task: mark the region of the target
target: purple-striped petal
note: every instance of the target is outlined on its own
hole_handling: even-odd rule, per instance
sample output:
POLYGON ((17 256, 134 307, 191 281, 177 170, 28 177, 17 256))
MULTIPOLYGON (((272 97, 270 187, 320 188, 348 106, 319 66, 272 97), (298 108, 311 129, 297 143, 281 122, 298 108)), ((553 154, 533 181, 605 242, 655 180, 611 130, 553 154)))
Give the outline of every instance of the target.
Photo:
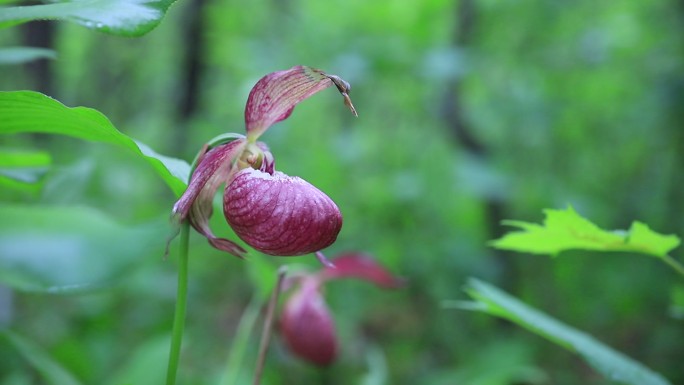
POLYGON ((248 98, 245 111, 246 132, 250 141, 254 141, 272 125, 289 117, 296 105, 316 93, 330 86, 335 84, 345 98, 345 104, 356 114, 348 95, 349 87, 347 83, 335 75, 328 75, 320 70, 305 66, 297 66, 290 69, 271 73, 260 79, 252 89, 248 98))
POLYGON ((277 171, 272 175, 261 171, 247 168, 238 172, 226 188, 224 199, 224 213, 229 224, 240 238, 254 248, 266 254, 278 256, 290 256, 314 253, 332 244, 336 239, 342 225, 342 216, 337 206, 329 197, 312 185, 298 177, 291 177, 277 171))
POLYGON ((241 258, 246 252, 242 247, 229 240, 216 237, 209 227, 209 220, 213 211, 212 200, 220 185, 227 182, 234 171, 232 167, 233 161, 242 151, 246 144, 246 139, 242 138, 213 148, 200 156, 186 191, 173 207, 173 215, 180 221, 188 219, 193 227, 200 233, 205 236, 213 247, 230 253, 241 258))

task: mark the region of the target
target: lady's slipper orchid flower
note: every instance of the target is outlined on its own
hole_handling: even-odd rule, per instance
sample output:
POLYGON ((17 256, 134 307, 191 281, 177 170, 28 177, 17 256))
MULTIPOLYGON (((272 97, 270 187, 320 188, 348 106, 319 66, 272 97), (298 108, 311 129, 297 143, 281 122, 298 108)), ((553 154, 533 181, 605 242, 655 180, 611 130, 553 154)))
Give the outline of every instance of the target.
POLYGON ((359 278, 373 283, 382 288, 397 288, 405 284, 403 280, 394 276, 367 255, 351 253, 340 256, 334 260, 335 268, 326 267, 314 274, 306 274, 290 278, 288 284, 298 286, 284 305, 280 323, 281 332, 288 348, 295 354, 303 359, 320 366, 325 366, 330 364, 336 359, 338 346, 333 319, 322 295, 321 290, 323 284, 330 280, 342 278, 359 278))
POLYGON ((235 242, 215 236, 209 227, 213 197, 220 186, 226 184, 223 200, 224 214, 228 223, 244 242, 263 253, 279 256, 291 256, 315 253, 322 262, 327 262, 319 251, 335 242, 342 225, 342 216, 337 206, 329 197, 312 185, 298 177, 292 177, 275 170, 275 160, 265 143, 256 141, 270 126, 289 117, 297 103, 334 84, 343 96, 345 104, 357 115, 348 95, 350 88, 348 83, 336 76, 306 66, 297 66, 288 70, 271 73, 259 80, 250 92, 245 109, 246 135, 228 134, 217 137, 203 148, 194 163, 195 167, 186 191, 173 207, 173 215, 179 221, 188 220, 197 231, 206 237, 212 246, 242 258, 247 252, 235 242))

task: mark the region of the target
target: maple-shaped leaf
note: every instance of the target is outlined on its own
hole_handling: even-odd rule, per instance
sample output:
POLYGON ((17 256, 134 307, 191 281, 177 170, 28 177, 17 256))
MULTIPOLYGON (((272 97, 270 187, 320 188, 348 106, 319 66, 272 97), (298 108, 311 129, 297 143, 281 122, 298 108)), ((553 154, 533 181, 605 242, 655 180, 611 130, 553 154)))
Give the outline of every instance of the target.
POLYGON ((610 231, 602 229, 576 212, 571 206, 564 210, 544 209, 545 218, 542 224, 538 224, 520 221, 504 221, 503 224, 519 228, 522 231, 513 231, 490 243, 495 248, 538 254, 549 254, 554 256, 563 251, 574 249, 606 251, 622 251, 640 253, 660 257, 666 257, 668 253, 680 244, 680 239, 674 235, 665 235, 653 231, 645 224, 637 221, 633 222, 629 230, 618 230, 610 231))

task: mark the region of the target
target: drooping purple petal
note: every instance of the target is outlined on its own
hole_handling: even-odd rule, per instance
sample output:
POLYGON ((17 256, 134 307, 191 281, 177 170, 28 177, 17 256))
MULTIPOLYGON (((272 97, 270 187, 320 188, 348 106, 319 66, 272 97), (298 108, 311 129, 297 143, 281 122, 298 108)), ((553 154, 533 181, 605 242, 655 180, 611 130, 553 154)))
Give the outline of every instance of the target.
POLYGON ((223 183, 227 183, 233 171, 232 166, 233 160, 242 152, 247 140, 243 138, 213 148, 200 156, 186 191, 173 207, 173 215, 181 221, 188 219, 193 227, 200 233, 205 236, 213 247, 230 253, 239 257, 243 256, 246 251, 241 247, 232 241, 216 237, 209 227, 209 220, 213 211, 213 198, 219 186, 223 183))
POLYGON ((327 306, 319 291, 319 283, 316 279, 304 278, 297 289, 288 300, 284 306, 280 324, 285 343, 291 351, 300 357, 314 364, 323 366, 331 364, 337 356, 337 342, 334 323, 327 306))
POLYGON ((373 283, 380 287, 387 288, 397 288, 405 285, 405 280, 399 277, 395 276, 378 263, 375 259, 368 255, 360 253, 346 253, 332 260, 334 268, 326 267, 318 273, 321 280, 327 280, 341 278, 356 278, 365 280, 373 283))
POLYGON ((269 255, 284 256, 302 255, 318 251, 332 244, 336 239, 342 225, 342 216, 337 206, 329 197, 312 185, 300 178, 288 176, 276 170, 273 175, 255 169, 244 169, 238 172, 226 188, 224 199, 224 213, 229 224, 240 238, 254 248, 269 255))
MULTIPOLYGON (((343 86, 348 84, 336 76, 326 74, 320 70, 305 66, 297 66, 290 69, 271 73, 260 79, 252 89, 249 95, 245 111, 245 119, 247 135, 253 141, 266 131, 272 125, 287 118, 297 104, 316 93, 334 84, 343 86)), ((345 98, 345 102, 356 115, 347 93, 349 88, 345 88, 345 92, 341 91, 345 98)))

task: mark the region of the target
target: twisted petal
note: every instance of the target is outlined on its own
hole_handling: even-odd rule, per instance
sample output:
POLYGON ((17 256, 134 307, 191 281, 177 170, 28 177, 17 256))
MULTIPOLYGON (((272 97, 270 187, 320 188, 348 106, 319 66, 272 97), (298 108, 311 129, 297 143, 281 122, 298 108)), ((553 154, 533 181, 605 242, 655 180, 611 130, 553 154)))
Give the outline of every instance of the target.
POLYGON ((332 364, 337 354, 337 343, 334 323, 327 306, 318 289, 319 282, 315 279, 303 278, 299 287, 288 300, 284 306, 281 321, 281 330, 286 344, 293 353, 310 362, 322 366, 332 364))
POLYGON ((337 206, 329 197, 312 185, 300 178, 288 176, 276 170, 272 175, 255 169, 245 169, 238 172, 226 188, 224 199, 224 213, 229 224, 240 238, 255 249, 267 254, 279 256, 288 256, 301 255, 316 252, 332 244, 336 239, 342 225, 342 216, 337 206))
POLYGON ((256 139, 275 123, 287 118, 298 103, 318 92, 334 84, 336 85, 345 98, 345 104, 356 114, 347 93, 349 91, 348 84, 338 77, 333 75, 328 75, 320 70, 305 66, 297 66, 288 70, 273 72, 260 79, 252 89, 249 95, 245 111, 246 132, 251 141, 256 139))
POLYGON ((215 237, 208 225, 213 210, 212 205, 213 198, 219 186, 229 180, 233 171, 232 165, 234 158, 240 154, 247 141, 243 138, 216 147, 201 155, 198 160, 190 182, 186 191, 173 208, 173 213, 180 221, 188 219, 193 227, 200 233, 205 236, 213 247, 230 253, 239 257, 243 256, 246 251, 240 246, 229 240, 215 237))

